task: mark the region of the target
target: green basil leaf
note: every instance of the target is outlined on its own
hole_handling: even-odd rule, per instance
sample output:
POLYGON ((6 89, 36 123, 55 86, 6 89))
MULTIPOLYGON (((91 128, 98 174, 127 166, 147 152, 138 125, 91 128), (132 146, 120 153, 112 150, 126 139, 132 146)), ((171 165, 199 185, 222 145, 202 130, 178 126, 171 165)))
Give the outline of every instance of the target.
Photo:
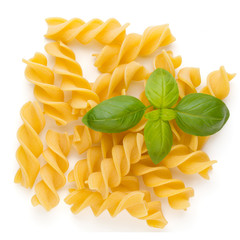
POLYGON ((185 96, 179 103, 175 108, 177 114, 176 121, 179 127, 185 132, 192 135, 202 136, 206 136, 214 134, 222 128, 228 119, 230 114, 228 109, 224 102, 217 98, 210 95, 205 94, 201 93, 194 93, 185 96))
POLYGON ((82 121, 85 125, 94 130, 102 132, 111 133, 116 133, 125 131, 135 126, 141 119, 146 109, 145 105, 138 99, 134 97, 130 96, 126 96, 118 96, 104 101, 99 104, 92 109, 83 117, 82 121))
POLYGON ((160 120, 148 120, 148 121, 144 129, 144 137, 147 149, 148 149, 148 153, 153 163, 157 164, 166 157, 166 155, 170 152, 173 142, 173 138, 171 128, 169 122, 160 120))
POLYGON ((149 112, 144 115, 146 119, 153 120, 158 120, 160 119, 165 121, 169 121, 176 118, 176 113, 174 109, 168 109, 162 108, 164 109, 159 109, 149 112))
POLYGON ((177 101, 179 97, 179 92, 177 84, 175 78, 167 71, 163 69, 159 68, 152 73, 147 81, 145 91, 146 96, 150 103, 157 108, 168 108, 173 106, 177 101))

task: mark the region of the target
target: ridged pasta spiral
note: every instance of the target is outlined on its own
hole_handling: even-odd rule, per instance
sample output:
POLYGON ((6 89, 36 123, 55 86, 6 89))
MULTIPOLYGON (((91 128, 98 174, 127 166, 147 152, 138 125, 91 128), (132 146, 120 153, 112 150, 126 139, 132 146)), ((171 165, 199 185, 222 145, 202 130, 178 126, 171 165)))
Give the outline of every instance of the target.
POLYGON ((17 150, 16 154, 16 158, 20 167, 15 176, 14 181, 16 183, 20 183, 23 187, 28 188, 32 188, 36 178, 39 172, 40 164, 37 158, 42 154, 43 150, 43 145, 40 139, 39 134, 43 129, 45 125, 45 119, 42 110, 37 102, 26 102, 21 109, 20 113, 23 123, 23 124, 18 130, 17 135, 20 146, 17 150))
POLYGON ((175 69, 179 67, 181 65, 182 61, 182 60, 181 56, 179 56, 173 57, 173 55, 172 51, 161 50, 163 51, 162 52, 154 58, 154 69, 161 68, 165 69, 173 75, 174 78, 175 76, 175 69))
POLYGON ((218 161, 214 160, 210 160, 208 156, 205 152, 201 151, 191 151, 187 146, 181 144, 173 146, 169 154, 161 161, 161 165, 168 167, 166 168, 171 168, 178 167, 179 170, 185 174, 193 174, 197 173, 201 176, 206 179, 209 179, 208 172, 208 171, 212 169, 212 165, 218 161))
POLYGON ((47 163, 40 169, 40 173, 42 180, 36 184, 35 189, 36 194, 32 198, 32 203, 34 207, 40 204, 48 211, 55 207, 59 202, 59 196, 57 190, 63 187, 66 183, 66 179, 64 173, 68 170, 69 164, 67 157, 71 147, 71 141, 69 136, 65 133, 59 133, 52 130, 49 130, 46 135, 46 140, 48 147, 43 153, 43 156, 47 163))
POLYGON ((61 18, 47 18, 46 21, 48 25, 48 30, 45 36, 47 38, 68 43, 76 39, 83 44, 88 44, 94 39, 103 44, 120 43, 122 42, 126 34, 126 29, 130 24, 121 25, 116 19, 111 18, 104 22, 98 19, 93 19, 86 23, 82 19, 75 18, 68 20, 61 18))
POLYGON ((135 60, 139 56, 144 56, 152 54, 156 50, 160 47, 168 45, 176 40, 171 33, 168 24, 164 25, 148 27, 143 34, 141 35, 134 33, 126 35, 125 39, 123 40, 122 44, 116 44, 108 45, 103 48, 99 54, 93 54, 97 57, 94 65, 97 67, 100 72, 111 73, 117 66, 121 64, 125 64, 135 60))
POLYGON ((167 223, 167 222, 162 213, 160 201, 152 201, 151 202, 149 192, 135 191, 129 193, 125 193, 116 191, 116 192, 110 194, 107 199, 103 199, 101 195, 97 192, 93 192, 87 189, 77 190, 73 191, 65 198, 65 202, 69 205, 72 205, 71 210, 75 215, 87 207, 91 207, 92 210, 95 216, 99 216, 104 210, 108 210, 109 214, 113 217, 117 216, 120 212, 126 209, 130 215, 139 219, 146 220, 147 224, 150 226, 158 228, 163 228, 167 223))
POLYGON ((72 109, 69 104, 64 102, 64 94, 62 90, 58 87, 54 85, 54 75, 51 69, 47 67, 47 59, 44 55, 40 53, 36 53, 32 59, 28 60, 23 60, 23 62, 27 64, 26 70, 25 71, 25 75, 28 81, 29 81, 35 85, 34 92, 36 99, 44 105, 44 112, 56 121, 58 125, 66 125, 67 123, 77 119, 76 116, 72 115, 72 109))
POLYGON ((200 91, 203 93, 205 93, 216 97, 220 99, 223 99, 227 97, 229 93, 230 89, 230 86, 229 81, 233 79, 234 78, 236 74, 231 74, 227 73, 224 67, 222 65, 219 70, 211 72, 208 76, 207 79, 207 86, 206 86, 200 91))
POLYGON ((82 71, 81 67, 77 61, 76 61, 74 52, 67 46, 61 42, 52 42, 45 45, 45 49, 48 54, 56 58, 55 64, 53 68, 54 72, 62 77, 61 90, 68 91, 72 92, 72 99, 70 100, 70 104, 74 110, 75 109, 74 113, 78 113, 82 109, 86 109, 90 105, 89 101, 92 101, 98 103, 99 99, 98 95, 92 90, 90 84, 87 80, 82 77, 82 71))
POLYGON ((144 136, 140 133, 128 133, 123 139, 123 145, 114 145, 110 152, 112 157, 107 157, 102 159, 100 167, 100 171, 91 173, 88 178, 88 185, 91 190, 95 190, 101 193, 104 199, 108 196, 110 188, 114 188, 120 185, 122 178, 128 174, 130 170, 130 165, 136 163, 141 159, 142 153, 145 153, 147 151, 144 143, 144 136))
POLYGON ((93 86, 93 91, 95 91, 98 95, 101 101, 105 100, 112 97, 124 94, 128 89, 131 82, 132 81, 138 81, 145 80, 149 77, 149 73, 148 72, 144 66, 138 63, 133 61, 133 62, 126 64, 124 64, 119 66, 114 70, 112 74, 108 73, 102 74, 97 78, 93 86))
POLYGON ((170 171, 167 167, 159 166, 154 165, 151 160, 146 161, 146 160, 135 164, 131 166, 131 171, 134 175, 138 176, 142 176, 144 184, 148 187, 152 187, 154 191, 157 196, 162 198, 167 197, 169 204, 173 209, 181 210, 186 210, 190 206, 189 199, 191 197, 195 194, 191 187, 186 188, 184 184, 181 180, 177 179, 173 179, 170 171))
POLYGON ((77 125, 79 126, 75 126, 74 131, 73 140, 73 144, 74 146, 77 150, 79 154, 81 154, 87 150, 94 144, 99 143, 101 140, 102 133, 93 130, 84 125, 77 125))

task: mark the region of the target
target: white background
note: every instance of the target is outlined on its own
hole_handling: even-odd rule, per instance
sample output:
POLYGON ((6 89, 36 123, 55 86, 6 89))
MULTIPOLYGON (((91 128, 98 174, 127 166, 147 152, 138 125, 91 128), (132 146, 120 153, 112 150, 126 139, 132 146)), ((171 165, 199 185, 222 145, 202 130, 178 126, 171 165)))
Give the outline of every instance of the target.
MULTIPOLYGON (((48 239, 85 238, 89 237, 82 231, 143 231, 164 233, 164 238, 168 237, 172 239, 188 236, 195 238, 202 234, 206 239, 210 238, 208 234, 214 234, 214 237, 227 235, 233 239, 239 238, 240 195, 239 191, 240 177, 239 136, 240 102, 239 98, 240 80, 239 64, 240 50, 240 15, 238 1, 179 1, 155 1, 151 0, 137 1, 108 1, 104 0, 94 1, 89 0, 67 1, 54 0, 42 1, 9 1, 0 2, 0 15, 1 21, 0 38, 1 116, 1 160, 0 183, 1 187, 0 208, 0 239, 48 239), (15 157, 15 152, 18 146, 16 132, 21 123, 19 112, 22 105, 26 102, 33 99, 33 86, 24 79, 24 65, 21 60, 31 58, 36 51, 44 52, 44 44, 48 41, 42 36, 46 33, 47 27, 44 18, 57 16, 69 19, 73 17, 78 17, 86 21, 96 18, 106 20, 111 17, 118 19, 121 24, 131 22, 127 32, 133 32, 142 33, 147 26, 169 23, 173 34, 177 40, 170 48, 174 51, 175 55, 180 54, 184 60, 182 66, 200 67, 203 84, 208 73, 224 65, 228 72, 238 74, 231 83, 231 92, 225 101, 230 109, 231 116, 225 127, 210 139, 204 150, 209 154, 210 158, 219 160, 210 174, 210 181, 205 180, 198 176, 184 176, 176 171, 174 176, 182 178, 188 186, 192 186, 195 190, 195 196, 190 200, 191 206, 186 212, 173 210, 168 205, 163 199, 163 211, 169 223, 164 230, 153 229, 147 226, 144 221, 134 219, 124 212, 114 219, 110 218, 107 211, 96 219, 88 208, 76 216, 72 215, 69 208, 61 199, 60 204, 50 212, 46 212, 40 207, 33 208, 30 201, 34 191, 25 189, 13 183, 14 176, 18 167, 15 157)), ((84 75, 89 81, 94 81, 98 74, 97 70, 93 68, 94 59, 90 54, 100 50, 100 44, 91 44, 83 49, 79 44, 76 50, 77 58, 82 66, 84 75)), ((148 58, 147 68, 151 69, 154 54, 148 58)), ((71 162, 71 166, 80 158, 73 152, 71 162)), ((62 200, 66 195, 68 190, 63 190, 59 192, 62 200)), ((118 234, 111 237, 124 237, 118 234)), ((147 62, 141 58, 140 62, 147 62)))

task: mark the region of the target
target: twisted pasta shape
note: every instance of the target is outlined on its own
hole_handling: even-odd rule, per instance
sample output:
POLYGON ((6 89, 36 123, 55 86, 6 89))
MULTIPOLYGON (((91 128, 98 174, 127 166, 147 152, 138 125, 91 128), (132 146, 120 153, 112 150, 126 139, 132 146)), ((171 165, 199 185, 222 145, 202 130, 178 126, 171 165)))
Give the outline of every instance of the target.
POLYGON ((208 76, 207 79, 207 86, 206 86, 200 91, 203 93, 205 93, 216 97, 220 99, 223 99, 227 97, 229 93, 230 89, 230 86, 229 81, 233 79, 234 78, 236 74, 231 74, 227 73, 224 67, 225 66, 221 66, 219 70, 211 72, 208 76))
POLYGON ((132 63, 124 64, 119 66, 114 70, 112 74, 108 73, 102 74, 97 78, 93 86, 93 91, 95 91, 98 95, 101 101, 105 100, 109 98, 123 94, 127 91, 132 80, 133 81, 137 81, 146 80, 149 76, 149 74, 145 67, 140 64, 136 62, 130 62, 132 63))
POLYGON ((73 140, 73 144, 77 150, 79 154, 81 154, 90 148, 92 145, 93 144, 99 143, 101 139, 102 133, 93 130, 84 125, 78 125, 80 126, 75 126, 74 131, 73 140))
POLYGON ((163 228, 167 223, 167 222, 162 213, 161 207, 161 203, 158 201, 151 202, 149 192, 135 191, 129 193, 115 192, 110 194, 107 199, 103 199, 99 193, 85 189, 83 190, 76 190, 72 192, 65 198, 65 202, 69 205, 72 205, 71 210, 75 215, 87 207, 91 207, 92 210, 95 216, 99 216, 104 210, 108 210, 109 214, 113 217, 117 216, 121 211, 125 209, 134 217, 145 220, 149 226, 160 228, 163 228))
POLYGON ((196 87, 200 86, 201 80, 200 72, 199 68, 185 67, 186 68, 182 68, 178 73, 177 77, 177 81, 179 89, 179 94, 180 98, 182 98, 188 94, 197 92, 196 87))
POLYGON ((142 176, 144 184, 149 187, 153 187, 155 194, 159 197, 167 197, 168 199, 169 205, 173 208, 178 210, 182 209, 186 210, 190 205, 189 200, 190 196, 191 198, 194 194, 193 188, 188 187, 186 189, 184 183, 180 180, 176 179, 172 179, 171 171, 167 168, 162 166, 157 166, 152 163, 150 159, 148 162, 145 161, 137 163, 131 166, 131 171, 134 175, 138 176, 142 176))
POLYGON ((91 190, 95 190, 101 193, 104 199, 108 196, 109 192, 109 188, 114 188, 120 185, 122 178, 128 174, 130 170, 130 165, 137 162, 141 159, 142 153, 146 152, 146 148, 144 142, 144 138, 142 134, 138 133, 128 133, 123 139, 123 145, 114 145, 111 150, 111 158, 104 158, 101 162, 100 171, 91 173, 88 178, 88 185, 91 190))
POLYGON ((111 18, 104 22, 98 19, 93 19, 86 23, 82 19, 75 18, 68 20, 61 18, 47 18, 46 21, 48 25, 48 29, 47 33, 44 37, 59 41, 67 43, 77 39, 80 43, 84 44, 88 44, 94 39, 103 44, 120 43, 122 42, 126 34, 126 29, 129 25, 128 23, 122 26, 116 19, 111 18))
POLYGON ((173 57, 173 55, 172 51, 168 51, 162 50, 162 52, 154 58, 154 69, 161 68, 165 69, 173 75, 174 78, 175 76, 175 69, 179 67, 181 65, 182 61, 182 60, 181 56, 179 56, 173 57))
POLYGON ((58 87, 54 85, 54 75, 50 68, 47 67, 47 60, 45 56, 40 53, 36 53, 32 59, 28 60, 23 60, 27 65, 25 72, 25 77, 26 75, 27 80, 35 85, 34 90, 34 94, 37 100, 43 104, 45 113, 56 121, 58 125, 66 125, 67 123, 77 119, 76 116, 72 115, 72 109, 69 104, 64 102, 64 94, 62 90, 58 87))
POLYGON ((127 35, 126 36, 121 44, 116 44, 108 45, 103 48, 99 54, 93 54, 97 57, 94 65, 97 67, 100 72, 107 72, 111 73, 119 64, 125 64, 135 60, 139 56, 144 56, 152 54, 156 50, 160 47, 168 45, 176 40, 171 33, 168 24, 164 25, 148 27, 144 32, 143 35, 141 35, 134 33, 127 35))
POLYGON ((45 125, 45 119, 41 109, 37 102, 26 102, 21 109, 20 113, 23 123, 23 125, 18 129, 17 136, 20 146, 16 152, 16 158, 18 163, 20 167, 15 176, 14 181, 16 183, 20 183, 23 187, 28 188, 32 188, 32 187, 39 172, 40 164, 37 158, 40 156, 43 150, 43 145, 40 139, 39 134, 43 129, 45 125))
POLYGON ((48 147, 43 153, 44 158, 47 163, 40 169, 40 173, 42 180, 36 184, 35 189, 36 194, 32 198, 32 203, 34 207, 40 204, 48 211, 55 207, 59 202, 59 198, 57 190, 61 188, 65 185, 66 181, 64 174, 67 170, 69 166, 68 159, 67 161, 67 156, 70 150, 71 142, 69 136, 65 133, 60 133, 50 130, 46 133, 46 140, 48 147))
POLYGON ((201 151, 198 151, 192 152, 187 146, 181 144, 173 146, 169 154, 161 161, 161 165, 166 166, 164 167, 171 168, 178 167, 180 171, 184 173, 185 174, 193 174, 197 173, 201 176, 206 179, 209 179, 208 172, 208 171, 212 169, 212 165, 218 161, 214 160, 210 160, 208 156, 205 152, 201 151))
POLYGON ((54 72, 62 77, 61 90, 68 91, 72 92, 72 98, 70 104, 75 111, 74 113, 78 113, 80 109, 85 109, 93 104, 88 101, 92 101, 98 104, 99 100, 98 94, 91 90, 91 86, 87 80, 82 77, 82 71, 81 67, 75 59, 75 55, 73 51, 67 46, 61 42, 52 42, 45 45, 45 49, 48 54, 56 58, 56 61, 53 70, 54 72))

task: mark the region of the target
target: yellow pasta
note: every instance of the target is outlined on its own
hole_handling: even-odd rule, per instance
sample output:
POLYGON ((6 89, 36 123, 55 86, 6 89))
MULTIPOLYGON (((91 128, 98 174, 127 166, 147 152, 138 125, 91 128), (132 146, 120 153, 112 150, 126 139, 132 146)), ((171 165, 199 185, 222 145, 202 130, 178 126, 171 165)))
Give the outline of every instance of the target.
POLYGON ((91 207, 92 210, 95 216, 99 216, 104 210, 108 210, 109 214, 113 217, 117 216, 119 213, 125 209, 134 217, 141 219, 146 220, 147 224, 154 227, 163 228, 167 223, 167 222, 162 213, 161 207, 161 203, 158 201, 151 202, 149 192, 134 191, 127 193, 120 192, 116 191, 116 192, 110 194, 107 199, 103 199, 101 195, 97 192, 93 192, 87 189, 77 190, 73 191, 65 198, 65 202, 70 205, 72 205, 71 210, 75 215, 87 207, 91 207))
POLYGON ((171 33, 168 24, 165 25, 155 26, 147 28, 142 35, 137 34, 133 33, 126 36, 122 44, 114 44, 105 46, 99 54, 95 54, 96 58, 95 65, 100 72, 110 73, 120 64, 125 64, 135 60, 139 56, 144 56, 152 54, 156 50, 160 47, 168 45, 176 40, 171 33))
POLYGON ((208 171, 212 169, 212 165, 218 161, 214 160, 210 160, 208 156, 205 152, 201 151, 196 151, 194 152, 190 150, 187 146, 180 144, 178 145, 173 146, 169 154, 161 161, 161 165, 163 165, 167 167, 167 168, 171 168, 178 167, 180 171, 186 174, 193 174, 197 173, 201 176, 206 179, 209 179, 208 172, 208 171))
POLYGON ((180 98, 182 98, 186 95, 191 93, 195 93, 197 92, 196 87, 200 86, 201 80, 200 72, 199 68, 185 67, 180 70, 177 76, 177 81, 179 90, 179 94, 180 98))
POLYGON ((179 56, 173 57, 173 55, 172 51, 168 51, 162 50, 162 52, 154 58, 154 69, 161 68, 165 69, 166 70, 172 74, 175 78, 175 69, 179 67, 181 65, 182 61, 182 60, 181 56, 179 56))
POLYGON ((227 73, 224 67, 222 65, 219 70, 211 72, 208 76, 207 79, 207 86, 202 89, 201 92, 204 93, 209 94, 216 97, 220 99, 223 99, 227 97, 229 93, 230 88, 229 81, 233 79, 234 78, 236 74, 231 74, 227 73))
POLYGON ((67 158, 71 146, 71 142, 69 136, 65 133, 60 133, 50 130, 46 133, 46 140, 48 147, 43 153, 44 158, 47 163, 40 169, 40 173, 42 180, 36 184, 35 189, 36 194, 32 198, 32 203, 34 207, 40 204, 48 211, 55 207, 59 202, 59 198, 57 190, 61 188, 65 185, 66 181, 64 174, 68 169, 69 165, 67 158))
POLYGON ((114 145, 111 150, 111 158, 104 158, 101 162, 100 171, 91 173, 88 178, 88 185, 90 189, 100 192, 104 199, 108 196, 109 192, 109 188, 114 188, 120 185, 122 178, 128 174, 130 170, 130 165, 139 161, 141 158, 142 153, 146 152, 146 148, 144 142, 144 138, 142 134, 138 133, 128 133, 123 139, 123 145, 114 145))
POLYGON ((147 162, 146 160, 135 164, 131 167, 131 171, 134 175, 138 176, 142 176, 144 184, 149 187, 152 187, 154 191, 157 196, 162 198, 167 197, 170 206, 175 209, 182 209, 186 210, 190 206, 189 202, 189 198, 194 195, 193 189, 189 187, 185 188, 184 183, 180 180, 176 179, 172 179, 171 171, 167 168, 162 166, 155 166, 149 158, 147 162))
POLYGON ((98 132, 95 131, 87 127, 82 125, 79 125, 74 128, 73 143, 79 154, 81 154, 90 148, 92 145, 93 144, 99 143, 101 139, 102 133, 98 132))
POLYGON ((32 59, 28 60, 23 60, 23 62, 27 64, 26 70, 25 71, 25 75, 28 81, 29 81, 35 85, 34 92, 36 99, 44 105, 44 112, 56 121, 58 125, 66 125, 67 123, 77 119, 76 116, 72 115, 72 109, 69 104, 64 102, 64 94, 62 90, 58 87, 54 85, 54 75, 51 69, 47 67, 47 60, 45 56, 40 53, 36 53, 32 59))
POLYGON ((90 105, 89 101, 92 101, 98 103, 99 99, 98 95, 92 90, 90 85, 88 81, 83 78, 81 66, 78 63, 75 58, 75 55, 71 49, 67 46, 61 42, 53 42, 46 44, 45 49, 47 53, 56 58, 56 61, 53 70, 58 75, 62 76, 62 80, 61 89, 65 91, 69 91, 72 92, 72 98, 70 104, 74 110, 75 109, 74 113, 78 113, 82 109, 86 109, 90 105))
POLYGON ((46 21, 48 25, 48 30, 45 36, 47 38, 67 43, 77 39, 80 43, 85 44, 89 43, 94 39, 103 44, 120 43, 122 42, 124 38, 126 33, 126 29, 129 24, 122 25, 115 19, 111 18, 104 22, 98 19, 94 19, 86 23, 82 19, 75 18, 68 20, 61 18, 47 18, 46 21))
POLYGON ((98 95, 101 101, 105 100, 109 98, 117 96, 125 93, 128 89, 131 82, 132 81, 137 81, 146 80, 149 76, 149 74, 145 67, 138 63, 133 61, 133 62, 126 64, 121 65, 116 68, 115 69, 112 74, 108 73, 102 74, 97 78, 93 86, 93 91, 95 91, 98 95))
POLYGON ((14 181, 16 183, 20 183, 23 187, 28 188, 32 188, 36 178, 39 172, 40 166, 40 162, 39 164, 38 158, 42 153, 43 149, 43 145, 40 139, 39 134, 43 129, 45 125, 45 119, 42 110, 37 102, 27 102, 21 109, 20 113, 23 123, 23 124, 18 130, 17 135, 20 146, 17 150, 16 154, 16 158, 20 167, 15 176, 14 181))

